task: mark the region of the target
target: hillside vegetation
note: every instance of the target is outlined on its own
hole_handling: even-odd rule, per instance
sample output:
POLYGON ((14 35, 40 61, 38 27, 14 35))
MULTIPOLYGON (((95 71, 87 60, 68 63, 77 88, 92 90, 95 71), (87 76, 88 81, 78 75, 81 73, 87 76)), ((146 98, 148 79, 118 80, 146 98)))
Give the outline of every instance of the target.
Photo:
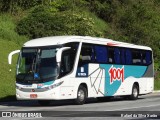
POLYGON ((14 57, 12 68, 12 72, 9 72, 9 66, 7 62, 7 59, 9 52, 20 48, 25 41, 32 39, 46 36, 65 35, 75 35, 90 36, 103 37, 113 39, 119 41, 123 41, 135 44, 150 46, 153 50, 154 54, 155 70, 155 89, 160 89, 160 7, 159 9, 160 1, 158 0, 94 0, 13 0, 0 0, 0 60, 0 64, 1 68, 0 73, 0 92, 1 90, 0 98, 4 98, 15 94, 15 77, 14 79, 15 71, 15 67, 17 56, 14 57))
POLYGON ((15 93, 15 72, 17 56, 14 56, 13 63, 13 65, 11 66, 8 65, 8 54, 12 51, 18 49, 20 49, 21 46, 24 41, 28 39, 24 36, 21 36, 17 34, 14 30, 16 26, 16 25, 13 21, 12 17, 10 15, 4 14, 0 16, 0 61, 0 69, 1 67, 0 74, 0 98, 3 98, 7 96, 14 95, 15 93), (10 73, 9 70, 11 67, 12 69, 12 71, 10 73))

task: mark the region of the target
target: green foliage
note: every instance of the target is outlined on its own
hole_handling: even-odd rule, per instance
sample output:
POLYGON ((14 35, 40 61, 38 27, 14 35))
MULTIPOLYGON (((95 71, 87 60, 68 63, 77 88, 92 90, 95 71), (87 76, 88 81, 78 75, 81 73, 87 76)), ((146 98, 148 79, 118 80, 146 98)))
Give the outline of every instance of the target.
POLYGON ((155 90, 159 90, 160 88, 160 72, 158 71, 156 71, 155 75, 154 88, 155 90))
POLYGON ((44 0, 0 0, 0 11, 3 12, 7 12, 14 13, 19 9, 26 9, 24 10, 29 9, 30 9, 30 8, 43 3, 42 1, 44 0))
POLYGON ((31 38, 37 38, 46 36, 65 35, 80 35, 85 36, 83 35, 98 36, 103 36, 104 28, 106 25, 103 21, 97 18, 92 13, 92 16, 86 12, 84 11, 74 11, 74 12, 69 10, 67 11, 56 12, 52 13, 53 12, 48 10, 51 10, 43 6, 38 6, 25 18, 20 21, 17 26, 17 32, 21 35, 26 35, 30 37, 31 38), (94 23, 102 24, 101 27, 98 26, 94 23))
POLYGON ((4 40, 11 41, 13 41, 19 44, 23 44, 21 43, 23 42, 27 39, 26 38, 25 36, 19 36, 14 30, 16 26, 13 22, 12 18, 10 17, 12 16, 6 15, 0 15, 0 38, 4 40))
POLYGON ((4 14, 2 15, 1 13, 0 18, 0 61, 1 59, 0 66, 1 70, 0 71, 0 89, 1 93, 0 94, 0 98, 5 98, 3 97, 11 96, 15 95, 15 72, 17 59, 18 55, 14 56, 13 57, 13 64, 10 66, 8 63, 8 55, 11 51, 19 49, 26 40, 27 38, 24 36, 19 36, 14 30, 16 26, 16 25, 13 20, 11 16, 9 15, 4 14), (10 73, 9 70, 11 67, 12 71, 10 73))
MULTIPOLYGON (((1 60, 0 64, 1 68, 0 73, 0 91, 1 91, 0 95, 0 99, 5 97, 15 95, 15 73, 17 58, 18 56, 17 55, 13 57, 13 62, 12 66, 9 66, 7 58, 8 58, 8 54, 12 51, 18 49, 20 49, 20 46, 13 41, 7 41, 0 38, 0 60, 1 60), (9 70, 11 67, 12 71, 10 72, 9 70)), ((12 101, 11 99, 10 101, 12 101)))
POLYGON ((42 0, 17 0, 17 2, 18 6, 19 6, 23 9, 28 9, 38 5, 42 4, 42 0))
POLYGON ((116 11, 114 10, 116 10, 115 7, 110 0, 94 0, 90 1, 92 0, 86 0, 90 3, 90 7, 89 7, 91 11, 93 11, 95 13, 101 18, 107 21, 107 22, 111 22, 113 19, 113 13, 114 15, 116 11))
POLYGON ((78 9, 78 10, 81 9, 86 9, 86 8, 88 4, 89 3, 85 0, 64 0, 66 1, 62 0, 54 0, 49 4, 52 8, 52 9, 56 8, 57 9, 60 11, 64 11, 73 10, 74 11, 78 9))
POLYGON ((39 37, 46 35, 46 36, 49 35, 49 32, 47 32, 47 29, 51 28, 52 18, 50 14, 45 7, 41 6, 37 7, 29 14, 29 16, 21 20, 17 26, 17 32, 22 35, 26 35, 30 37, 30 38, 34 38, 39 37))

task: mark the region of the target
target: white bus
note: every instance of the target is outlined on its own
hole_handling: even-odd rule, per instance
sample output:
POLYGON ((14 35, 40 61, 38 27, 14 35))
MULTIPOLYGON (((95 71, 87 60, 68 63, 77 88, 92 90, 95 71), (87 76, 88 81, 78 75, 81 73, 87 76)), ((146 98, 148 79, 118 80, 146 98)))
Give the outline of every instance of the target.
POLYGON ((86 36, 55 36, 51 37, 40 38, 29 41, 25 43, 21 50, 15 51, 9 54, 9 63, 11 64, 12 55, 20 51, 17 65, 16 76, 16 98, 19 100, 37 100, 41 105, 45 105, 49 104, 51 100, 74 99, 77 104, 85 104, 86 98, 97 97, 97 98, 115 96, 126 96, 132 100, 136 100, 139 95, 147 94, 152 92, 154 88, 153 61, 152 48, 145 46, 141 46, 127 43, 114 41, 110 39, 98 38, 86 36))

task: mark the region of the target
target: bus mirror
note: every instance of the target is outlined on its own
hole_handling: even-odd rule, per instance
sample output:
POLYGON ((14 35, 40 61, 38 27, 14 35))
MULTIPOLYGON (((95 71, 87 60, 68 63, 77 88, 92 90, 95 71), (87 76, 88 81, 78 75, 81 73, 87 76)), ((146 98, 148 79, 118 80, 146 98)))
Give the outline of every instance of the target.
MULTIPOLYGON (((8 58, 8 64, 10 64, 11 66, 12 62, 12 57, 15 53, 16 54, 20 52, 20 50, 14 50, 16 51, 11 51, 13 52, 9 53, 8 58)), ((11 71, 11 70, 12 69, 8 70, 11 71)))
POLYGON ((56 54, 56 59, 57 63, 60 63, 61 62, 61 58, 62 52, 71 48, 72 47, 65 47, 58 49, 58 50, 56 54))

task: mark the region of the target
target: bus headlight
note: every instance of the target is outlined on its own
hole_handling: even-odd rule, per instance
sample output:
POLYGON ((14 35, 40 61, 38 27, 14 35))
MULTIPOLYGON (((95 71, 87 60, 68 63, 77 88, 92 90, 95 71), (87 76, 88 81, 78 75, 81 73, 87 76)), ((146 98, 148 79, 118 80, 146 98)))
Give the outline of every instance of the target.
POLYGON ((43 87, 46 89, 52 89, 59 86, 64 82, 62 81, 60 82, 47 87, 43 87))

